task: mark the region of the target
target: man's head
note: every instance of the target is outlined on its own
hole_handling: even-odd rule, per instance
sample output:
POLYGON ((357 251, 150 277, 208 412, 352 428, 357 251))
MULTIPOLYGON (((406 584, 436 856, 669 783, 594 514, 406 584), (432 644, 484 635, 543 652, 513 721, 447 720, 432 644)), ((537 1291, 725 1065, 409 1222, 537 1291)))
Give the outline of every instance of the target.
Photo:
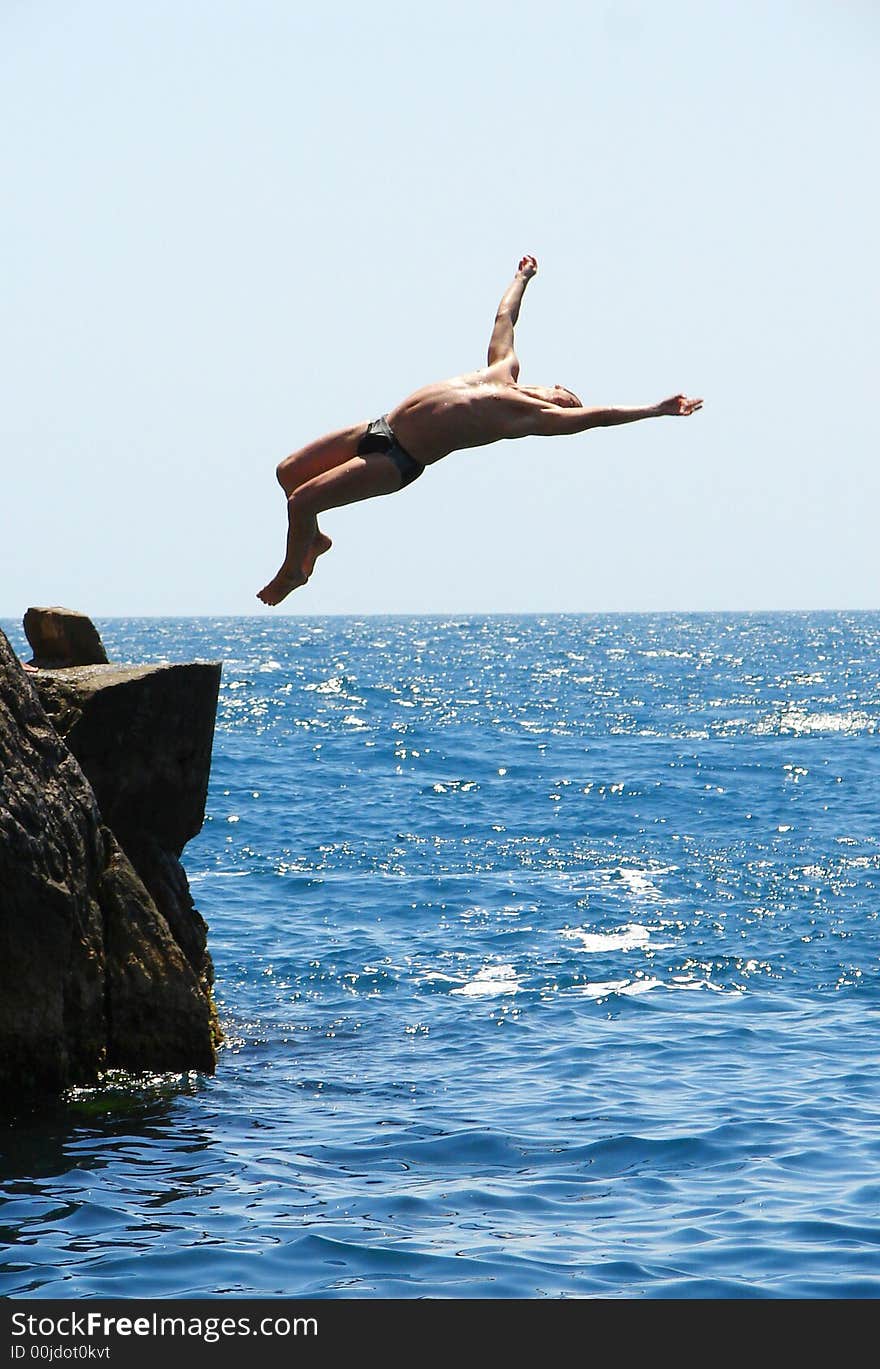
POLYGON ((579 397, 573 392, 564 387, 557 384, 553 388, 551 392, 552 398, 552 402, 561 407, 568 408, 579 408, 583 407, 582 403, 579 397))
POLYGON ((551 387, 537 386, 530 386, 518 387, 527 393, 544 402, 562 408, 583 408, 582 401, 575 393, 560 385, 555 385, 551 387))

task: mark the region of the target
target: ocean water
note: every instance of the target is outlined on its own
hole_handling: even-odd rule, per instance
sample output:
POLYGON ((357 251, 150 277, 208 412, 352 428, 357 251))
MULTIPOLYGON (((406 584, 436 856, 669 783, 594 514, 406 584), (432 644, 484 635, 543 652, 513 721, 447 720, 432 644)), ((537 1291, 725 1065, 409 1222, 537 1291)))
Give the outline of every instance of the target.
MULTIPOLYGON (((3 1122, 2 1294, 23 1297, 855 1298, 880 1296, 880 899, 879 614, 292 618, 100 621, 106 646, 116 660, 224 659, 207 822, 183 856, 197 904, 208 921, 225 1042, 216 1076, 121 1077, 3 1122)), ((23 652, 18 625, 3 624, 23 652)))

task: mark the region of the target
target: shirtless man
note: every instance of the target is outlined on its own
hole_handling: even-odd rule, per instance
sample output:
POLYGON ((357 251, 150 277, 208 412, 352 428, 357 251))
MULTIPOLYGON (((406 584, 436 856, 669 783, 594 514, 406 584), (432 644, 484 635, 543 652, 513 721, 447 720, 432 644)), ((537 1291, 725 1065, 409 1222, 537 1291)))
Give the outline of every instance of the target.
POLYGON ((514 330, 526 286, 538 269, 534 256, 524 256, 498 308, 486 368, 420 388, 382 418, 335 431, 283 459, 277 468, 277 478, 288 499, 288 529, 286 553, 279 572, 256 596, 272 607, 309 580, 317 559, 333 544, 318 528, 317 516, 328 510, 376 496, 393 493, 413 481, 429 466, 456 450, 487 445, 503 439, 568 434, 665 415, 688 416, 702 407, 702 401, 678 394, 649 407, 587 408, 574 393, 558 385, 551 388, 519 386, 519 363, 514 350, 514 330))

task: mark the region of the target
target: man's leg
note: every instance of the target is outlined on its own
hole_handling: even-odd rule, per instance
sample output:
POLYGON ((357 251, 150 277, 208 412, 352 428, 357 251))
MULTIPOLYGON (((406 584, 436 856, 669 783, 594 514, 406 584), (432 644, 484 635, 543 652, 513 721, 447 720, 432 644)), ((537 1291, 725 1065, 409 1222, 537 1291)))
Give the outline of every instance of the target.
MULTIPOLYGON (((283 459, 276 468, 276 478, 289 499, 294 490, 316 477, 340 466, 352 457, 367 425, 363 423, 357 426, 334 431, 309 444, 283 459)), ((332 548, 332 540, 319 530, 315 522, 315 532, 310 546, 305 555, 303 568, 307 579, 311 574, 318 557, 332 548)))
POLYGON ((292 490, 288 498, 288 534, 285 558, 275 577, 256 596, 273 607, 306 582, 311 571, 308 567, 313 543, 318 533, 317 516, 325 511, 369 498, 394 492, 401 488, 401 474, 393 460, 380 452, 366 456, 354 456, 342 465, 318 475, 292 490))
POLYGON ((355 455, 357 446, 367 426, 366 422, 357 426, 334 431, 307 445, 283 459, 276 468, 276 476, 286 496, 290 496, 296 488, 306 483, 313 478, 341 465, 355 455))
POLYGON ((311 577, 318 557, 324 554, 332 548, 332 539, 319 529, 316 521, 315 525, 316 531, 312 543, 306 554, 303 569, 307 579, 311 577))

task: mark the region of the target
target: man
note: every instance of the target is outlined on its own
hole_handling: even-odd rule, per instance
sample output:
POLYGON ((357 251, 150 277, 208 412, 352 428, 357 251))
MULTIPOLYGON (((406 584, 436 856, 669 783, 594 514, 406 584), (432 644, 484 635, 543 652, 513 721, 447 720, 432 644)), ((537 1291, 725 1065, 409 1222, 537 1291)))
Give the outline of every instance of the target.
POLYGON ((526 436, 573 434, 595 427, 614 425, 665 415, 688 416, 702 407, 702 400, 676 395, 652 406, 631 408, 585 408, 574 393, 558 385, 551 388, 519 386, 519 363, 514 350, 514 330, 526 286, 538 269, 534 256, 524 256, 498 308, 486 368, 421 388, 382 418, 331 433, 284 459, 277 468, 277 477, 288 499, 288 529, 286 555, 278 573, 256 596, 272 607, 308 581, 318 557, 330 549, 331 541, 318 528, 317 517, 325 511, 371 497, 393 493, 416 479, 423 471, 453 451, 526 436))

